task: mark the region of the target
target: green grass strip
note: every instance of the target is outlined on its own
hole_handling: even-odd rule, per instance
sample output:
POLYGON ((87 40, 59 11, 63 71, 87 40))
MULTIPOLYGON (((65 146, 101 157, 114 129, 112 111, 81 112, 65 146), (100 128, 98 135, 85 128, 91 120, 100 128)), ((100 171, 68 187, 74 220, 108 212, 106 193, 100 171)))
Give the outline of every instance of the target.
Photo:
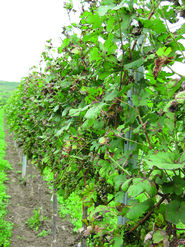
POLYGON ((7 211, 6 209, 8 202, 8 198, 10 197, 6 194, 6 190, 4 182, 7 180, 6 172, 8 169, 12 169, 11 165, 7 162, 9 161, 4 160, 5 154, 5 148, 6 146, 4 138, 4 133, 3 114, 4 114, 2 109, 0 109, 0 246, 7 247, 11 246, 10 245, 10 240, 12 228, 12 223, 9 222, 4 219, 6 215, 7 211))

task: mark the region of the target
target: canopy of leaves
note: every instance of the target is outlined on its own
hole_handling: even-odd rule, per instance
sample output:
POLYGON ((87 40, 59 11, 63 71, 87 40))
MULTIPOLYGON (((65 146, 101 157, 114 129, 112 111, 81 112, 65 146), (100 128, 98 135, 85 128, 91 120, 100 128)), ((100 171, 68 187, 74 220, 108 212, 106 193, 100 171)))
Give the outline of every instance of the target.
POLYGON ((126 1, 106 0, 102 1, 84 1, 79 23, 63 28, 63 40, 54 57, 51 40, 48 42, 46 51, 42 53, 42 60, 46 70, 36 69, 23 79, 19 87, 10 99, 6 107, 6 115, 10 127, 18 143, 23 146, 24 152, 37 164, 41 172, 48 166, 57 176, 57 186, 67 198, 73 191, 79 194, 87 205, 95 208, 100 205, 105 205, 109 212, 109 205, 115 197, 114 212, 115 216, 121 215, 127 218, 127 223, 121 228, 116 226, 105 233, 108 237, 103 240, 99 236, 99 246, 114 244, 119 247, 124 241, 126 246, 130 246, 130 239, 135 241, 131 246, 143 246, 144 237, 140 233, 140 224, 146 224, 146 232, 151 230, 149 226, 150 222, 155 222, 155 218, 160 213, 164 219, 162 227, 171 226, 171 230, 179 222, 185 223, 183 218, 184 202, 185 128, 184 90, 181 86, 184 78, 173 80, 174 71, 166 72, 165 68, 184 60, 184 47, 180 41, 183 37, 184 25, 178 27, 175 33, 170 32, 168 22, 177 23, 176 1, 170 1, 167 5, 161 1, 126 1), (122 234, 128 230, 135 237, 126 239, 122 234), (128 196, 128 201, 124 205, 125 191, 128 196), (85 192, 88 187, 88 193, 85 192))

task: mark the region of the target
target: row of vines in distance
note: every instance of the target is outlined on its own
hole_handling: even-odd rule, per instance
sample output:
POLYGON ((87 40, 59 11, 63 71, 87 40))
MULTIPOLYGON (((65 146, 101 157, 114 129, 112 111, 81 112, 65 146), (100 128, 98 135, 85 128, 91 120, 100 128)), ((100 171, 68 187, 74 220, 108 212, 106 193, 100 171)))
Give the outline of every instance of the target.
MULTIPOLYGON (((51 169, 55 175, 56 188, 67 198, 73 191, 82 198, 85 208, 90 208, 84 221, 93 228, 89 236, 92 246, 148 246, 153 243, 160 247, 164 243, 176 246, 183 241, 182 233, 185 226, 184 176, 185 156, 184 134, 185 118, 185 110, 184 106, 185 98, 183 76, 179 75, 181 79, 173 80, 175 72, 172 68, 167 72, 163 68, 172 66, 176 61, 183 62, 184 58, 184 46, 178 41, 183 39, 185 24, 179 26, 175 33, 171 32, 168 25, 177 23, 180 10, 183 14, 183 7, 176 5, 178 1, 134 1, 106 0, 88 2, 82 6, 79 24, 74 23, 63 29, 63 40, 54 57, 52 42, 48 41, 47 48, 42 54, 42 59, 46 66, 44 71, 37 68, 22 80, 19 87, 9 101, 6 108, 6 117, 18 143, 23 146, 25 154, 37 164, 42 173, 46 167, 51 169), (123 215, 127 220, 125 225, 110 224, 111 219, 123 215), (142 66, 144 73, 139 82, 135 82, 135 75, 142 66), (128 204, 124 205, 121 201, 127 191, 128 197, 128 204), (128 141, 132 146, 131 150, 124 151, 124 145, 128 141), (95 213, 103 214, 103 220, 96 219, 95 213), (128 100, 128 91, 132 92, 132 105, 128 100), (142 46, 137 45, 139 38, 143 39, 142 46), (133 134, 129 137, 125 137, 128 132, 133 134)), ((73 9, 71 4, 65 4, 69 12, 73 9)))

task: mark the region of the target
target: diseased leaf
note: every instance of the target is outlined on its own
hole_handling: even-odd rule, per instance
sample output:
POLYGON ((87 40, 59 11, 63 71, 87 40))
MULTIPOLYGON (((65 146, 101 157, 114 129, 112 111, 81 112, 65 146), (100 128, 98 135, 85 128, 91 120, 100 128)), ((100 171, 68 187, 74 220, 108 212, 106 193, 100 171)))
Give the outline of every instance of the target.
POLYGON ((99 143, 102 145, 107 144, 109 139, 107 138, 109 137, 103 137, 99 138, 99 143))
POLYGON ((165 64, 166 65, 172 61, 172 59, 171 61, 172 57, 168 58, 169 57, 157 57, 159 58, 155 59, 155 66, 153 70, 153 74, 155 79, 157 79, 157 77, 162 68, 162 66, 165 64))

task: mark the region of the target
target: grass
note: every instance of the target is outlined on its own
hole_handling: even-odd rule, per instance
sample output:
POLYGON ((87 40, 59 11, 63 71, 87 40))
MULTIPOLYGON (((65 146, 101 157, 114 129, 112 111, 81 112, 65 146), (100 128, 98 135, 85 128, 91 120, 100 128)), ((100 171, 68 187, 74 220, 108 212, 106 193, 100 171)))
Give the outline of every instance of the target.
POLYGON ((72 193, 68 198, 64 200, 64 197, 58 194, 58 201, 60 206, 60 210, 59 214, 62 218, 66 218, 66 216, 69 216, 69 219, 74 226, 74 232, 77 232, 78 229, 82 227, 82 201, 79 196, 75 193, 72 193))
POLYGON ((45 220, 46 222, 47 218, 45 215, 41 220, 40 210, 34 208, 33 213, 33 215, 27 219, 28 220, 24 223, 29 226, 29 228, 36 232, 37 232, 37 236, 40 237, 45 237, 50 234, 51 234, 51 230, 47 230, 43 229, 42 230, 43 226, 45 220))
POLYGON ((0 106, 1 106, 5 105, 7 100, 12 93, 16 88, 19 83, 18 82, 14 82, 0 81, 0 106))
POLYGON ((3 111, 4 110, 0 109, 0 246, 7 247, 11 246, 10 245, 10 240, 12 227, 12 223, 9 222, 5 220, 5 217, 7 213, 6 208, 8 203, 8 199, 11 198, 6 194, 6 190, 4 182, 7 180, 6 171, 6 170, 11 169, 11 165, 7 162, 9 161, 4 160, 5 152, 4 130, 3 121, 3 111))
MULTIPOLYGON (((69 220, 74 226, 74 232, 75 232, 80 228, 82 227, 82 202, 80 198, 76 193, 72 193, 67 199, 64 199, 64 196, 60 193, 58 192, 57 194, 59 210, 59 214, 61 218, 69 218, 69 220)), ((44 180, 48 182, 54 181, 53 180, 53 173, 47 168, 45 168, 44 173, 44 180)), ((52 191, 52 186, 50 186, 50 190, 52 191)))
POLYGON ((36 235, 39 237, 45 237, 51 234, 51 230, 45 231, 47 230, 42 230, 41 232, 36 235))
POLYGON ((37 231, 39 230, 42 225, 43 221, 46 220, 46 217, 43 218, 43 220, 41 220, 40 213, 39 209, 34 209, 33 211, 33 215, 27 219, 29 220, 26 221, 26 223, 30 228, 31 229, 37 231))
MULTIPOLYGON (((71 195, 66 199, 64 199, 64 194, 63 196, 62 190, 59 190, 57 194, 58 199, 59 213, 60 217, 67 219, 74 225, 74 232, 75 232, 79 231, 77 230, 82 227, 82 200, 80 196, 75 192, 71 193, 71 195)), ((117 225, 117 216, 115 208, 115 203, 114 201, 109 204, 109 208, 110 212, 105 214, 104 212, 107 210, 106 206, 101 206, 97 207, 94 211, 94 209, 90 207, 87 212, 91 214, 90 220, 91 218, 91 222, 93 225, 93 214, 96 213, 103 214, 105 219, 101 222, 103 226, 104 225, 108 232, 108 230, 110 230, 114 229, 117 225)), ((44 180, 48 182, 53 181, 53 175, 51 171, 47 168, 44 171, 44 180)), ((52 190, 52 187, 49 188, 52 190)), ((110 197, 109 200, 111 199, 110 197)))

